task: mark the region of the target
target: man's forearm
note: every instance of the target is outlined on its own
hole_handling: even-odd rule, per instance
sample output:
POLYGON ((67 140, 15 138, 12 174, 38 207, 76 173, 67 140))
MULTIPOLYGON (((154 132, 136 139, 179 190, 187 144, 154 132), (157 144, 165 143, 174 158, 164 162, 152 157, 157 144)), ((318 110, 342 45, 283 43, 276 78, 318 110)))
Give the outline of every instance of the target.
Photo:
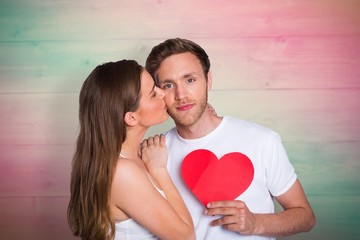
POLYGON ((315 217, 312 211, 301 207, 294 208, 288 209, 278 213, 270 214, 256 214, 255 233, 253 233, 257 235, 268 236, 280 237, 292 235, 303 232, 307 232, 311 230, 315 224, 315 217))

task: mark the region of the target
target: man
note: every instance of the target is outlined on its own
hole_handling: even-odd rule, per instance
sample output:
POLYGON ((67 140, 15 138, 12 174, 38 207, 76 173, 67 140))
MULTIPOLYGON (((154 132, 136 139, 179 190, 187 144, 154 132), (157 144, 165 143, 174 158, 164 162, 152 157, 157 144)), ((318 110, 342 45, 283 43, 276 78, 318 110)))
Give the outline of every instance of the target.
POLYGON ((279 135, 271 130, 256 124, 226 116, 220 117, 208 110, 208 92, 211 88, 212 78, 210 70, 210 61, 205 51, 197 44, 189 40, 176 38, 167 40, 153 48, 146 62, 146 68, 156 81, 158 86, 166 92, 165 100, 169 114, 173 119, 176 126, 167 133, 166 138, 168 149, 168 169, 192 216, 196 230, 197 239, 219 239, 223 240, 238 239, 273 239, 280 236, 286 236, 311 230, 315 224, 315 217, 301 185, 281 143, 279 135), (220 200, 202 204, 186 185, 181 172, 183 160, 199 149, 205 149, 214 153, 219 160, 227 154, 243 154, 250 161, 248 174, 250 182, 235 200, 220 200), (282 212, 274 213, 274 197, 283 208, 282 212))

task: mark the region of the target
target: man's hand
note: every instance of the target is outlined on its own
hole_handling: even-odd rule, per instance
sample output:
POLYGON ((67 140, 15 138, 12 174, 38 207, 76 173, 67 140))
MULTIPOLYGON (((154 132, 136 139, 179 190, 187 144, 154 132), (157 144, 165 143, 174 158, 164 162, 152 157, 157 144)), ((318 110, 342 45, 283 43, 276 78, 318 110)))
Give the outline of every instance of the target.
POLYGON ((243 201, 236 200, 232 201, 219 201, 208 203, 206 207, 205 214, 208 215, 219 215, 223 216, 218 219, 211 222, 211 226, 222 226, 228 230, 237 232, 244 235, 251 235, 256 234, 256 216, 251 212, 243 201))
POLYGON ((279 196, 275 197, 279 204, 283 207, 283 211, 275 213, 268 213, 264 214, 258 213, 252 213, 248 208, 244 202, 236 200, 232 201, 224 201, 210 202, 207 207, 205 214, 210 215, 220 215, 220 218, 211 222, 211 226, 222 226, 226 229, 246 235, 255 235, 281 237, 293 235, 302 232, 310 231, 316 223, 315 216, 300 183, 297 179, 292 187, 286 192, 279 196))

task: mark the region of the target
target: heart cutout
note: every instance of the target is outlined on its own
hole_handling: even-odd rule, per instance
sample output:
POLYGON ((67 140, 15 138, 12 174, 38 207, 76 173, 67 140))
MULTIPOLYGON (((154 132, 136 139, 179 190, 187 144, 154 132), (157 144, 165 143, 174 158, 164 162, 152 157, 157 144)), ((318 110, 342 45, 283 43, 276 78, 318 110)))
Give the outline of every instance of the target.
POLYGON ((182 163, 181 170, 183 179, 187 186, 200 201, 204 205, 212 201, 233 200, 243 193, 250 185, 253 179, 254 173, 254 169, 251 160, 244 154, 237 152, 233 152, 226 154, 219 159, 211 151, 204 149, 198 149, 188 154, 184 159, 182 163))

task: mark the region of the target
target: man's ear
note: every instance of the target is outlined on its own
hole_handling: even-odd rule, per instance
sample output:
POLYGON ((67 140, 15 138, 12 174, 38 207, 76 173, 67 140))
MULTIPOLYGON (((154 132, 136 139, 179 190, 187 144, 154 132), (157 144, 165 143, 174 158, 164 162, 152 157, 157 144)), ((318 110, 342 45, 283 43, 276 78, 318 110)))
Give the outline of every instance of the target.
POLYGON ((132 112, 127 112, 124 117, 124 120, 127 125, 131 126, 135 126, 137 123, 136 113, 132 112))
POLYGON ((208 91, 210 91, 212 87, 212 74, 210 70, 207 75, 207 83, 208 91))

